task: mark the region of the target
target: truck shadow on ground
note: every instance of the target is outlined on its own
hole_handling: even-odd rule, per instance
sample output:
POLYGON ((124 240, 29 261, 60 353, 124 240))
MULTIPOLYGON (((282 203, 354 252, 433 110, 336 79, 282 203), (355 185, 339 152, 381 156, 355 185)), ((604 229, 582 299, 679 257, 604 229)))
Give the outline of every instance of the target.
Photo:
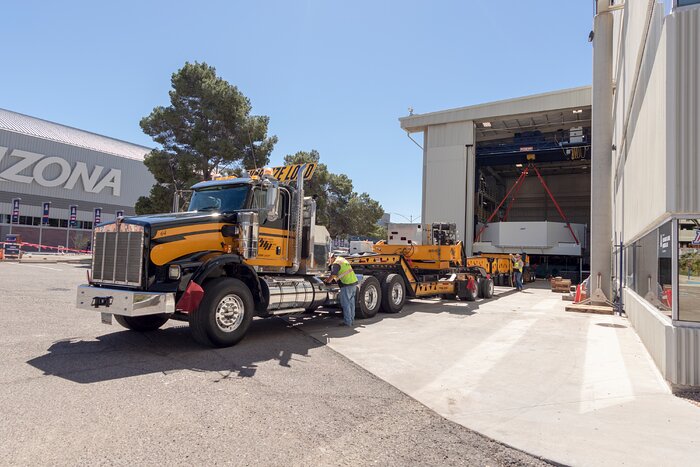
POLYGON ((245 338, 234 347, 219 349, 205 348, 193 341, 185 324, 168 327, 154 332, 140 333, 124 330, 98 336, 96 340, 72 339, 61 340, 53 343, 46 354, 30 360, 26 363, 49 375, 56 376, 76 383, 87 384, 156 373, 167 374, 185 370, 212 374, 214 381, 231 377, 254 377, 261 363, 275 361, 282 367, 291 368, 295 363, 308 358, 311 349, 323 346, 319 342, 300 332, 290 332, 288 324, 280 319, 254 320, 245 338))
MULTIPOLYGON (((72 338, 54 342, 45 354, 26 362, 47 375, 56 376, 77 383, 86 384, 156 373, 167 374, 185 370, 212 374, 214 380, 232 377, 254 377, 261 363, 275 361, 282 367, 291 368, 295 361, 302 361, 309 357, 310 350, 325 345, 330 338, 343 338, 355 334, 364 327, 389 319, 401 319, 416 313, 442 314, 447 313, 468 317, 477 314, 482 300, 473 302, 454 300, 410 300, 399 314, 380 313, 370 319, 356 321, 355 328, 339 327, 343 312, 333 309, 312 314, 291 316, 287 318, 258 319, 253 322, 245 339, 233 347, 221 349, 205 348, 193 341, 185 323, 178 323, 154 332, 140 333, 123 330, 115 324, 116 332, 101 335, 94 339, 72 338)), ((500 291, 495 299, 515 294, 515 290, 500 291)))

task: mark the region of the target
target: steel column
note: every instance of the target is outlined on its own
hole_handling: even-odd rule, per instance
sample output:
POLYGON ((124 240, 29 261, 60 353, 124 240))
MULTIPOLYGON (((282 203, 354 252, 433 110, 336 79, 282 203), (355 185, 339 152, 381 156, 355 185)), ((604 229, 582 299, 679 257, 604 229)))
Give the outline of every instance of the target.
POLYGON ((601 278, 601 289, 607 298, 611 298, 612 240, 612 186, 611 182, 612 168, 612 100, 613 14, 605 10, 599 11, 594 20, 593 60, 592 113, 591 199, 591 267, 590 276, 593 278, 591 284, 595 284, 599 273, 601 278))

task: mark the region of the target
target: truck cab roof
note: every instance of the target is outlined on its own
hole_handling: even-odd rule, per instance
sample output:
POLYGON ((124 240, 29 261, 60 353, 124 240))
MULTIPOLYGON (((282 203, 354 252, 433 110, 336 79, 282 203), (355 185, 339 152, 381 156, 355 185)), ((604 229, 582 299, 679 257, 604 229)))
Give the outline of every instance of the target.
POLYGON ((191 189, 195 190, 217 186, 233 186, 245 184, 256 184, 260 180, 249 178, 224 178, 220 179, 200 182, 192 186, 191 189))

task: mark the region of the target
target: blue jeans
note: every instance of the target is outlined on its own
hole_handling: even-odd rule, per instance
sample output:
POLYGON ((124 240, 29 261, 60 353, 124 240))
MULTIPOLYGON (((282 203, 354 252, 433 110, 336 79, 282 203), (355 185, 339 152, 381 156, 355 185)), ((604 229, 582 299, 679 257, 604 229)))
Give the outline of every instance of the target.
POLYGON ((515 285, 517 290, 522 290, 523 288, 522 276, 522 272, 516 270, 515 273, 515 285))
POLYGON ((357 285, 352 285, 350 286, 345 286, 340 288, 340 300, 343 311, 343 317, 344 321, 348 326, 352 325, 355 317, 355 301, 357 290, 357 285))

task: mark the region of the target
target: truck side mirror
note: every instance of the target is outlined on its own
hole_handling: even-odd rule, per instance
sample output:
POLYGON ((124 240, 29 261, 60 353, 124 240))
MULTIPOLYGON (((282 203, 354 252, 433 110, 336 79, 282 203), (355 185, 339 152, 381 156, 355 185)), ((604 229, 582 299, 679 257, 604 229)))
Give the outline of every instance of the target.
POLYGON ((266 197, 266 203, 267 219, 273 222, 278 219, 279 215, 278 209, 279 187, 277 183, 270 183, 267 188, 266 197))

